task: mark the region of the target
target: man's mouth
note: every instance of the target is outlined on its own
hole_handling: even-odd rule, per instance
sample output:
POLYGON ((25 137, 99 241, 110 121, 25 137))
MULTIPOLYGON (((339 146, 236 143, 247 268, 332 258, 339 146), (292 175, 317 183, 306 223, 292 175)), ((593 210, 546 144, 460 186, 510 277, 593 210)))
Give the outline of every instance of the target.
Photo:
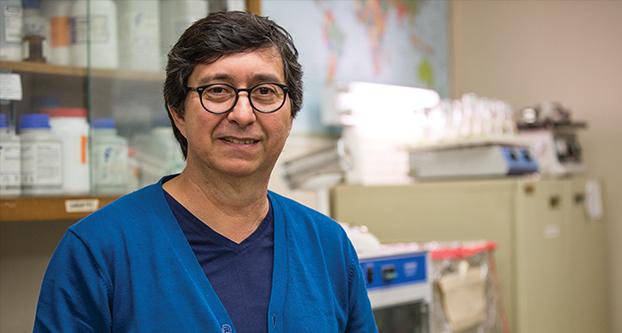
POLYGON ((259 142, 260 141, 256 139, 244 138, 224 137, 220 139, 222 140, 230 143, 237 144, 242 144, 247 145, 254 144, 259 142))

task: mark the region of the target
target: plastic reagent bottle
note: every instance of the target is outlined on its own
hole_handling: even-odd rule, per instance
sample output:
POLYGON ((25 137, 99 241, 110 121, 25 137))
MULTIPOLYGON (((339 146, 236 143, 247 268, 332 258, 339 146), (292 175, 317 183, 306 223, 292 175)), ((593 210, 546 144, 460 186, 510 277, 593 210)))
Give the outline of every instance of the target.
POLYGON ((17 196, 21 194, 21 163, 20 140, 9 127, 6 115, 4 114, 0 114, 0 197, 17 196))
POLYGON ((62 189, 63 178, 62 169, 62 142, 56 135, 52 134, 48 115, 44 114, 27 114, 20 117, 20 131, 21 146, 22 188, 23 193, 29 195, 47 195, 62 194, 62 189))
POLYGON ((48 41, 49 52, 47 58, 50 63, 60 65, 70 65, 70 59, 71 31, 70 16, 70 12, 72 4, 72 0, 45 0, 42 5, 42 9, 49 22, 49 27, 46 37, 48 41))
POLYGON ((23 9, 21 0, 2 0, 0 3, 0 60, 20 61, 22 57, 23 17, 23 9))
POLYGON ((114 118, 95 119, 92 124, 93 130, 92 142, 93 193, 106 195, 111 194, 121 194, 128 191, 128 185, 127 183, 129 170, 128 159, 128 140, 117 135, 114 118))
POLYGON ((161 49, 162 65, 166 66, 168 53, 176 41, 187 28, 194 22, 204 17, 208 14, 208 2, 197 0, 179 0, 175 1, 161 1, 160 15, 161 49))
POLYGON ((156 71, 161 70, 160 39, 160 1, 117 1, 118 13, 119 47, 119 61, 120 67, 136 70, 156 71))
POLYGON ((72 3, 70 23, 71 21, 72 42, 70 55, 72 64, 83 67, 87 66, 98 68, 118 68, 118 50, 117 19, 116 4, 111 0, 99 0, 93 1, 81 0, 77 0, 72 3))
POLYGON ((63 165, 62 169, 63 179, 63 192, 66 194, 88 194, 90 190, 89 149, 88 140, 90 128, 86 118, 87 113, 86 109, 80 108, 46 108, 41 110, 50 117, 50 124, 52 133, 60 137, 63 145, 62 149, 63 165))

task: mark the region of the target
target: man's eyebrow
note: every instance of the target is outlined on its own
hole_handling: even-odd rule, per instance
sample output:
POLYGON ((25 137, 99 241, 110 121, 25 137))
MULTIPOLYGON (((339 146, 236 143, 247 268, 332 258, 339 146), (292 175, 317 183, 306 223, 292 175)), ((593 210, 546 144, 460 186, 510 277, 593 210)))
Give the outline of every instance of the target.
POLYGON ((216 74, 205 76, 200 79, 199 79, 198 83, 199 87, 200 85, 204 85, 212 83, 214 81, 222 81, 231 82, 233 81, 233 77, 225 73, 216 73, 216 74))
MULTIPOLYGON (((223 81, 231 84, 235 81, 234 77, 228 74, 224 73, 215 73, 217 74, 208 75, 200 78, 196 85, 200 86, 210 84, 216 81, 223 81)), ((260 83, 268 82, 273 83, 282 83, 282 80, 276 75, 268 73, 258 73, 250 76, 249 85, 260 83)))
POLYGON ((283 83, 280 81, 282 81, 278 76, 271 74, 259 73, 261 74, 256 74, 252 76, 250 82, 254 84, 257 83, 267 82, 274 83, 283 83))

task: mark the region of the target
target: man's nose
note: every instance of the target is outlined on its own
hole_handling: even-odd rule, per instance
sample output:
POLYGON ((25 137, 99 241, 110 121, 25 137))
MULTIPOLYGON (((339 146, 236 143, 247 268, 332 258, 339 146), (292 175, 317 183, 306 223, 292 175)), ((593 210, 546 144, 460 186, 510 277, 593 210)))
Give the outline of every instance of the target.
POLYGON ((227 117, 229 121, 235 122, 238 126, 243 128, 248 126, 256 120, 256 116, 250 101, 249 97, 248 92, 240 92, 238 99, 232 110, 228 113, 227 117))

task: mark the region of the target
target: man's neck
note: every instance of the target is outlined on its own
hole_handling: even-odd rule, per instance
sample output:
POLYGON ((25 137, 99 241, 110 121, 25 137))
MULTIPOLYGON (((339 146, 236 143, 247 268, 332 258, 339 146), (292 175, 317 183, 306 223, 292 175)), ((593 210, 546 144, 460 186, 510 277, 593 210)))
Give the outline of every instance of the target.
POLYGON ((218 233, 237 243, 241 242, 253 233, 268 212, 269 204, 267 197, 267 180, 240 179, 239 177, 230 177, 219 175, 208 174, 190 169, 186 169, 179 175, 164 184, 164 189, 194 215, 218 233))

